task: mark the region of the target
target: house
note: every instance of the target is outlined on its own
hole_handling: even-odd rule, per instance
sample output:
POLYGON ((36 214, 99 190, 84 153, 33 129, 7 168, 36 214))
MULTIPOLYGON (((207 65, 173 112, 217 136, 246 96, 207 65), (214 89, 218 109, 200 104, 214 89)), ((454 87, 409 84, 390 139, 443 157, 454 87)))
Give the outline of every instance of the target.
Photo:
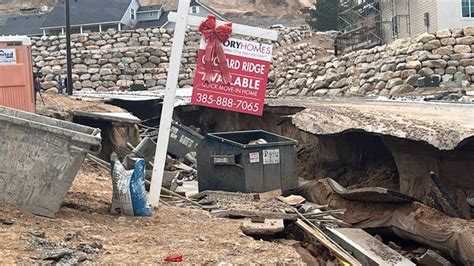
MULTIPOLYGON (((124 29, 141 28, 160 28, 164 27, 169 28, 174 27, 174 23, 172 23, 167 19, 170 11, 166 11, 162 5, 141 6, 138 0, 70 0, 71 33, 77 33, 100 32, 110 29, 120 30, 124 29)), ((28 35, 32 36, 43 35, 61 35, 65 34, 65 0, 60 0, 50 13, 39 15, 10 17, 4 27, 0 29, 0 35, 28 35)), ((213 14, 220 20, 228 21, 219 12, 197 0, 192 0, 190 6, 190 14, 197 16, 207 17, 208 14, 213 14)))
MULTIPOLYGON (((214 15, 219 20, 224 21, 228 21, 221 13, 209 6, 205 4, 198 0, 191 0, 189 14, 195 16, 197 16, 205 18, 209 15, 214 15)), ((160 27, 170 28, 174 28, 175 24, 176 23, 170 22, 169 22, 166 14, 166 18, 162 19, 167 21, 161 26, 160 27)))
MULTIPOLYGON (((140 3, 136 0, 70 0, 70 7, 71 29, 72 33, 82 33, 102 31, 112 28, 119 30, 123 28, 131 28, 135 26, 137 22, 137 12, 140 7, 140 3)), ((60 0, 50 13, 48 14, 47 18, 40 28, 45 35, 54 34, 64 34, 65 26, 65 0, 60 0)))
POLYGON ((40 14, 38 15, 31 15, 10 17, 7 19, 4 25, 0 30, 0 35, 22 35, 35 36, 39 36, 43 35, 43 31, 38 26, 42 25, 47 17, 45 14, 40 14))
POLYGON ((408 37, 426 32, 433 33, 441 29, 456 28, 460 28, 474 25, 474 1, 470 0, 425 0, 421 1, 413 0, 396 0, 392 5, 390 0, 382 0, 381 7, 382 20, 390 22, 383 25, 384 38, 385 42, 390 42, 396 39, 408 37))
POLYGON ((162 5, 159 6, 155 6, 151 7, 145 6, 140 8, 139 11, 139 21, 136 26, 136 28, 161 28, 168 24, 168 16, 170 11, 165 11, 162 5), (158 12, 158 8, 160 8, 159 10, 158 12))
POLYGON ((434 33, 439 30, 450 28, 460 28, 474 25, 474 0, 358 0, 358 4, 351 8, 343 11, 339 14, 344 24, 341 29, 341 33, 338 38, 343 48, 355 49, 364 48, 369 48, 379 44, 388 43, 400 38, 404 38, 420 34, 425 32, 434 33))

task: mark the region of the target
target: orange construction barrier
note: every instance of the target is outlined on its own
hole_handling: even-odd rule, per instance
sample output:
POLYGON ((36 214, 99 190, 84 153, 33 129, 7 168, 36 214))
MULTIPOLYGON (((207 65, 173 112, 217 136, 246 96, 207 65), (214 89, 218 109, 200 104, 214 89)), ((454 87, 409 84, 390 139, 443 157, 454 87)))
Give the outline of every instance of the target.
POLYGON ((35 95, 33 81, 31 50, 31 41, 28 37, 22 36, 13 36, 1 37, 0 35, 0 105, 35 113, 35 95))

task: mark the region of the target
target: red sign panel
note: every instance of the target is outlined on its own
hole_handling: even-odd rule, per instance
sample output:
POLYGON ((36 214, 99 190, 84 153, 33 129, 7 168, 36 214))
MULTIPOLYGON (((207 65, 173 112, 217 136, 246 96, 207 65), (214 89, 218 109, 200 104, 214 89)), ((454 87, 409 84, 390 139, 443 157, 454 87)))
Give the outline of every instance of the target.
POLYGON ((261 116, 263 113, 265 95, 269 70, 272 58, 272 46, 267 44, 236 39, 230 39, 222 44, 226 56, 228 68, 231 74, 231 84, 224 84, 220 71, 217 68, 217 63, 214 64, 214 70, 212 74, 212 82, 205 82, 205 65, 204 61, 205 49, 207 44, 202 38, 198 56, 198 60, 196 68, 193 93, 192 98, 192 104, 227 110, 261 116))

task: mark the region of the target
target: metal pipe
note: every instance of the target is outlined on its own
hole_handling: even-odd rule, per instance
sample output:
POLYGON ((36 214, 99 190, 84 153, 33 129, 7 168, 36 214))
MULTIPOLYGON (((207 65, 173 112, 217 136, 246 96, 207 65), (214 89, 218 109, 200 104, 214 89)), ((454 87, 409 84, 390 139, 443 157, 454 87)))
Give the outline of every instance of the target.
POLYGON ((65 0, 65 14, 66 36, 66 41, 67 63, 67 91, 68 95, 73 95, 73 89, 72 70, 72 65, 71 44, 71 35, 70 14, 70 2, 69 0, 65 0))

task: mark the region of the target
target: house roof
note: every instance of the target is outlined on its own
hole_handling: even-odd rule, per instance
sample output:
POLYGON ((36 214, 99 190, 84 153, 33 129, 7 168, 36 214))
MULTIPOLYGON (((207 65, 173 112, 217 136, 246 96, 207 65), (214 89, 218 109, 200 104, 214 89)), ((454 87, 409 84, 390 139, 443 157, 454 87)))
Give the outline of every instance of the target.
MULTIPOLYGON (((76 25, 95 24, 109 22, 117 22, 121 21, 132 0, 72 0, 70 3, 71 25, 76 25)), ((48 16, 41 28, 50 28, 61 27, 65 25, 65 5, 64 0, 60 0, 48 16)))
POLYGON ((176 12, 174 11, 164 11, 158 20, 142 21, 138 22, 136 26, 138 28, 160 28, 168 24, 168 16, 170 12, 176 12))
POLYGON ((9 17, 6 21, 4 25, 0 30, 0 35, 42 35, 42 31, 40 28, 43 23, 47 18, 47 14, 38 15, 20 16, 9 17))
POLYGON ((138 9, 137 13, 146 12, 155 11, 159 11, 164 7, 161 5, 151 5, 149 6, 142 6, 138 9))
POLYGON ((228 21, 222 14, 213 8, 205 4, 198 0, 192 0, 190 4, 190 6, 201 6, 208 10, 210 12, 218 18, 219 20, 228 21))

